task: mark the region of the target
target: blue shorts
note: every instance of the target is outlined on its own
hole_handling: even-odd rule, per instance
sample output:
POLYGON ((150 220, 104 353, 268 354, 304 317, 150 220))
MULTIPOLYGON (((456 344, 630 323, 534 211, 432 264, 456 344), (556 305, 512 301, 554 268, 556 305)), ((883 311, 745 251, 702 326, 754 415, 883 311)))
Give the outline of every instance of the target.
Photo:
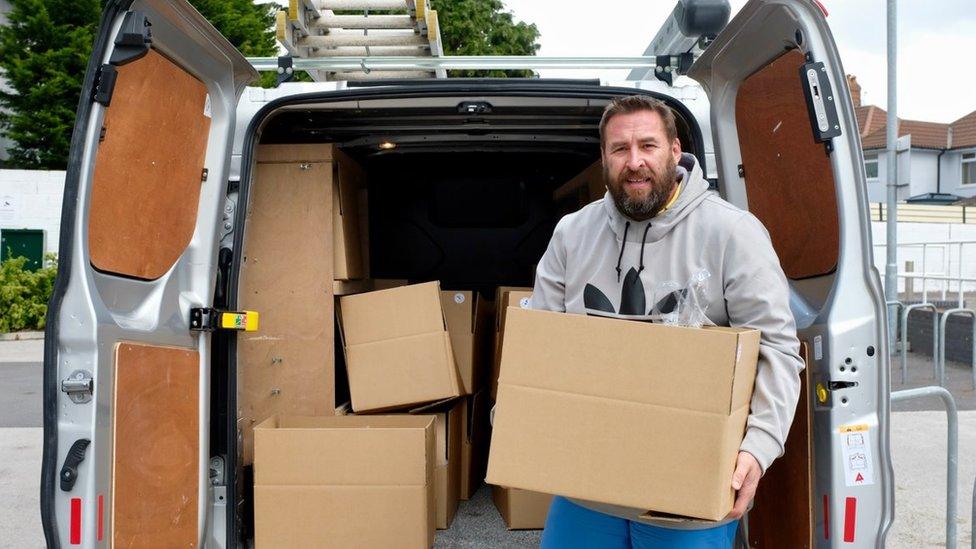
POLYGON ((550 508, 542 537, 541 549, 651 549, 730 549, 733 544, 738 525, 737 521, 706 530, 683 530, 664 528, 611 516, 584 508, 562 497, 556 496, 550 508))

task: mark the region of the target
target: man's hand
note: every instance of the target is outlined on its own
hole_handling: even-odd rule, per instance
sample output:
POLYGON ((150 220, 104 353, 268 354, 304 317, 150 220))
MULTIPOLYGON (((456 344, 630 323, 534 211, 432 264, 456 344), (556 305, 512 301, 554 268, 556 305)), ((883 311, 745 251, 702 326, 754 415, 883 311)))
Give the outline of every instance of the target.
POLYGON ((731 484, 733 489, 737 491, 735 502, 732 510, 725 518, 739 519, 743 516, 749 504, 755 495, 759 481, 762 475, 761 467, 753 455, 745 451, 739 451, 737 461, 731 484))

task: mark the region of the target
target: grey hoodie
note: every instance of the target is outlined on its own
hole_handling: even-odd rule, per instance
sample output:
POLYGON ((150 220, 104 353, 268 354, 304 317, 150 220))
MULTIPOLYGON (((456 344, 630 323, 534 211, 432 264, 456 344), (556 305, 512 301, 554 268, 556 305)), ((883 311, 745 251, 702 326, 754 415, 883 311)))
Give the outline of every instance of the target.
MULTIPOLYGON (((538 268, 530 308, 552 311, 631 318, 647 318, 651 310, 667 313, 676 299, 657 291, 659 282, 674 281, 683 287, 692 275, 705 268, 711 275, 705 282, 705 314, 714 325, 754 328, 761 331, 760 356, 745 436, 740 448, 754 455, 764 471, 781 454, 794 415, 800 388, 799 374, 803 367, 794 321, 789 305, 789 286, 765 228, 757 218, 721 199, 717 194, 710 191, 695 157, 684 153, 677 168, 681 180, 678 198, 670 208, 648 221, 636 222, 621 214, 609 194, 578 211, 561 218, 538 268)), ((579 502, 606 512, 632 518, 632 513, 615 512, 612 508, 579 502)), ((701 523, 697 526, 686 524, 678 527, 714 527, 717 523, 701 523)))

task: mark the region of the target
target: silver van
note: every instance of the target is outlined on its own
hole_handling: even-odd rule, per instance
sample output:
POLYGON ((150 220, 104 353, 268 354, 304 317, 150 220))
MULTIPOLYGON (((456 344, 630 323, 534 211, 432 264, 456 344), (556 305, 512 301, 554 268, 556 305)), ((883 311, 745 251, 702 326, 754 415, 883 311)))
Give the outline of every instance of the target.
POLYGON ((329 358, 335 347, 329 251, 332 206, 296 188, 263 189, 258 157, 265 145, 278 145, 261 162, 280 166, 287 179, 324 169, 320 158, 305 157, 308 145, 332 143, 366 172, 370 277, 425 280, 482 291, 501 285, 531 285, 533 270, 560 216, 579 207, 578 196, 552 192, 599 158, 598 121, 609 98, 638 92, 660 98, 676 110, 683 149, 697 156, 718 193, 763 220, 792 286, 791 302, 807 358, 803 392, 785 455, 767 472, 748 523, 753 544, 771 547, 881 547, 894 516, 893 475, 889 452, 889 366, 883 293, 873 259, 861 146, 843 67, 823 12, 815 0, 751 0, 687 71, 701 86, 667 84, 654 78, 610 84, 588 80, 462 79, 284 84, 273 90, 247 87, 258 75, 248 62, 184 0, 112 0, 106 6, 86 77, 73 136, 64 195, 58 276, 48 315, 44 367, 44 447, 40 507, 48 547, 244 547, 254 542, 247 433, 260 415, 297 406, 287 393, 305 381, 301 364, 329 358), (261 330, 243 346, 240 331, 220 329, 220 312, 246 310, 260 301, 261 330), (851 432, 863 443, 856 462, 848 450, 851 432), (246 266, 269 265, 259 277, 246 266))

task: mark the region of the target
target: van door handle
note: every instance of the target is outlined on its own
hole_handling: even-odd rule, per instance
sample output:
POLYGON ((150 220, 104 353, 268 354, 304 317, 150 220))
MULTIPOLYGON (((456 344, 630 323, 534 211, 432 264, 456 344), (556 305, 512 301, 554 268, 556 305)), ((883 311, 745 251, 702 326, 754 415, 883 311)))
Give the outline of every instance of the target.
POLYGON ((69 492, 73 489, 78 476, 78 466, 84 461, 87 448, 90 443, 90 439, 80 439, 75 441, 68 452, 60 472, 60 487, 62 491, 69 492))

